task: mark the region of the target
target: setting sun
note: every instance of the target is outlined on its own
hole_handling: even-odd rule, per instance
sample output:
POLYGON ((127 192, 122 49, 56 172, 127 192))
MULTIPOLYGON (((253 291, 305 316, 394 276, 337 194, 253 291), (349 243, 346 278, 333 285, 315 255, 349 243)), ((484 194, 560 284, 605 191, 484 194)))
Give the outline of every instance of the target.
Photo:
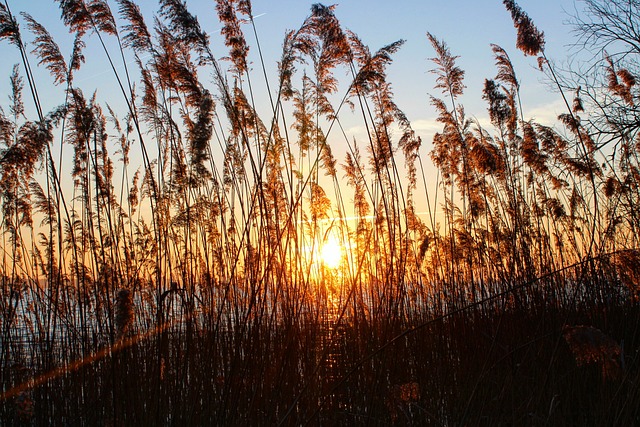
POLYGON ((339 267, 342 260, 343 252, 342 247, 336 238, 332 236, 326 242, 322 247, 320 252, 320 256, 322 261, 324 265, 332 269, 339 267))

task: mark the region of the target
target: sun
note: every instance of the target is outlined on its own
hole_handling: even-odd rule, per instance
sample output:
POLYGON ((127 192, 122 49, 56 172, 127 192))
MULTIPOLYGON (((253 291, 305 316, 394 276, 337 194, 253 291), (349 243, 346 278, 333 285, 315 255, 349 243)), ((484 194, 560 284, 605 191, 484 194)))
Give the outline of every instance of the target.
POLYGON ((341 263, 343 255, 343 250, 342 246, 334 236, 330 236, 324 244, 322 245, 320 253, 320 257, 324 265, 329 268, 334 269, 338 268, 341 263))

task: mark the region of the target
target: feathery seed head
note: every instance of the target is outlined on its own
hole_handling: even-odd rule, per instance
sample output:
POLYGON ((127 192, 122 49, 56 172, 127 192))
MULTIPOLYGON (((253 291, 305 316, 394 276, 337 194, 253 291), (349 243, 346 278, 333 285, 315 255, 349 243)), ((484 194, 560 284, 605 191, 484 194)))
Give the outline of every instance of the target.
POLYGON ((538 30, 531 19, 517 4, 514 0, 503 0, 503 3, 507 9, 511 14, 514 26, 517 30, 517 38, 516 47, 522 51, 526 55, 536 56, 544 51, 545 40, 544 39, 544 33, 538 30))

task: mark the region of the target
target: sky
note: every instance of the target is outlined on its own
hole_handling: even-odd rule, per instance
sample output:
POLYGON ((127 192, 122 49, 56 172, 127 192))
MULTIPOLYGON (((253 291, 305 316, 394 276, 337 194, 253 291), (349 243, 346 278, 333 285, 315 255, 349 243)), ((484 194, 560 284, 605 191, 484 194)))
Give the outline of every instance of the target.
MULTIPOLYGON (((448 1, 406 0, 390 1, 368 0, 344 0, 337 5, 334 13, 344 26, 354 32, 374 51, 399 39, 406 41, 395 57, 388 73, 398 106, 405 112, 424 144, 421 154, 426 158, 431 147, 430 139, 442 126, 435 121, 436 114, 429 102, 430 95, 440 97, 441 93, 434 89, 435 76, 428 71, 434 67, 430 59, 434 54, 426 36, 427 31, 446 42, 452 53, 459 56, 457 63, 465 72, 466 91, 462 99, 467 115, 486 123, 486 105, 482 99, 484 79, 495 77, 495 64, 490 44, 495 43, 505 48, 512 60, 520 80, 524 117, 551 124, 563 108, 559 95, 548 90, 544 74, 537 69, 535 58, 525 56, 515 48, 516 33, 510 16, 500 0, 452 0, 448 1)), ((276 80, 276 62, 280 57, 285 30, 299 28, 316 1, 300 0, 253 0, 253 11, 259 39, 272 81, 276 80)), ((545 33, 547 57, 559 63, 566 62, 574 39, 568 20, 582 4, 569 0, 522 0, 517 3, 528 13, 538 28, 545 33)), ((124 104, 96 37, 87 39, 86 62, 74 81, 84 89, 87 96, 97 88, 98 98, 116 107, 124 104)), ((7 0, 12 12, 26 11, 49 30, 64 52, 70 52, 73 39, 61 22, 58 3, 53 0, 7 0)), ((214 53, 223 56, 227 53, 219 34, 221 26, 217 21, 214 0, 187 0, 187 7, 197 16, 202 28, 212 36, 214 53)), ((0 77, 0 104, 7 110, 10 68, 21 60, 16 49, 5 41, 0 44, 0 77)), ((45 70, 38 70, 35 75, 47 111, 62 103, 64 97, 52 85, 52 79, 45 70)), ((156 1, 138 0, 148 24, 152 26, 152 15, 159 9, 156 1)), ((254 40, 247 25, 244 29, 252 49, 249 56, 253 61, 253 75, 260 76, 254 40)), ((352 128, 351 132, 357 137, 363 129, 352 128)), ((117 10, 116 2, 111 0, 112 10, 117 10)), ((25 33, 24 20, 20 19, 25 33)), ((340 162, 343 158, 337 153, 340 162)))
MULTIPOLYGON (((490 43, 500 44, 510 54, 522 83, 524 106, 534 112, 541 112, 558 97, 540 89, 539 83, 543 76, 536 70, 534 58, 525 58, 515 47, 515 33, 510 16, 500 0, 456 0, 446 1, 403 0, 395 1, 361 0, 346 0, 337 5, 335 13, 344 26, 355 32, 373 50, 400 39, 407 41, 397 54, 389 72, 398 104, 413 121, 429 120, 433 113, 428 104, 428 95, 439 95, 433 90, 434 76, 428 72, 433 67, 429 59, 434 54, 426 38, 427 31, 446 42, 454 55, 459 55, 458 64, 466 73, 465 105, 479 114, 484 108, 480 97, 484 79, 496 75, 490 43)), ((285 30, 298 28, 310 11, 311 5, 317 1, 295 0, 253 0, 253 7, 260 42, 269 66, 275 71, 275 63, 279 57, 285 30)), ((519 4, 545 33, 548 57, 564 62, 567 55, 567 46, 573 42, 571 29, 565 22, 576 7, 573 0, 520 0, 519 4)), ((26 11, 49 29, 63 49, 70 46, 72 39, 60 22, 58 4, 53 0, 8 0, 12 12, 26 11)), ((97 39, 88 40, 86 69, 78 76, 78 82, 100 88, 109 85, 109 72, 105 70, 104 56, 97 51, 97 39)), ((213 0, 187 0, 187 5, 198 18, 204 30, 212 34, 219 32, 220 26, 216 19, 213 0)), ((20 60, 13 47, 4 42, 0 44, 0 56, 5 59, 0 66, 3 75, 8 76, 11 66, 20 60)), ((150 26, 151 16, 157 9, 157 1, 138 1, 150 26)), ((5 105, 9 82, 0 82, 2 101, 5 105)), ((43 86, 51 83, 43 74, 43 86)), ((220 55, 224 54, 224 47, 220 45, 220 55)), ((115 2, 111 2, 113 9, 117 9, 115 2)))

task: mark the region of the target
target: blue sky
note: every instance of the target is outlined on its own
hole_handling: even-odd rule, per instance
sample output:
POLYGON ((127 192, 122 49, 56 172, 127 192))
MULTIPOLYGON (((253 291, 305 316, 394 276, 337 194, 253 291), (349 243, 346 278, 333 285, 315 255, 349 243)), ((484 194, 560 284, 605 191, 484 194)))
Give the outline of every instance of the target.
MULTIPOLYGON (((465 102, 473 111, 485 109, 480 97, 484 80, 495 75, 494 61, 489 43, 499 44, 507 50, 516 66, 516 70, 523 83, 523 100, 530 101, 530 108, 538 108, 555 100, 556 95, 543 93, 538 83, 543 76, 535 68, 535 58, 525 58, 515 47, 515 31, 509 14, 499 0, 471 0, 431 1, 418 0, 378 1, 349 0, 338 3, 335 13, 344 26, 355 32, 373 51, 400 38, 407 42, 396 55, 389 72, 398 103, 412 119, 428 119, 431 111, 428 102, 428 94, 439 95, 433 90, 434 76, 428 72, 433 66, 428 59, 434 55, 425 34, 430 32, 447 43, 453 54, 459 55, 459 64, 466 72, 466 83, 467 87, 465 102)), ((566 57, 567 47, 573 40, 568 26, 563 24, 574 7, 573 0, 524 0, 519 2, 546 36, 548 56, 562 62, 566 57)), ((274 36, 276 43, 270 43, 267 57, 278 58, 283 29, 297 27, 308 14, 312 1, 289 0, 285 1, 256 0, 253 4, 254 14, 265 14, 256 20, 262 43, 274 36)), ((191 1, 194 5, 204 3, 191 1)))
MULTIPOLYGON (((467 90, 464 103, 478 115, 484 107, 480 99, 483 80, 496 74, 489 43, 499 44, 509 52, 522 82, 525 108, 538 109, 554 101, 555 95, 542 91, 538 83, 543 76, 534 69, 534 58, 525 58, 515 48, 515 32, 509 15, 499 0, 474 0, 428 1, 413 0, 387 1, 348 0, 338 4, 335 13, 344 25, 355 32, 374 50, 398 39, 407 40, 390 69, 390 73, 398 103, 413 120, 429 119, 428 94, 438 95, 433 89, 433 77, 428 71, 432 66, 429 59, 433 54, 425 35, 427 31, 446 42, 454 55, 460 55, 459 64, 466 72, 467 90)), ((279 58, 284 30, 297 28, 308 14, 313 1, 295 0, 254 0, 253 7, 260 39, 269 67, 279 58)), ((574 10, 574 0, 523 0, 518 3, 531 16, 538 27, 545 32, 548 56, 558 61, 566 59, 567 45, 573 42, 569 26, 562 24, 568 17, 565 12, 574 10)), ((25 10, 48 28, 62 47, 69 46, 72 40, 60 23, 58 5, 52 0, 8 0, 13 12, 25 10)), ((77 81, 100 88, 108 84, 108 73, 104 71, 104 57, 98 51, 95 37, 88 41, 87 64, 77 81)), ((212 0, 188 0, 187 4, 198 17, 203 29, 214 35, 219 29, 212 0)), ((8 75, 10 68, 19 58, 13 47, 1 43, 0 53, 5 60, 1 65, 4 75, 8 75)), ((146 0, 138 2, 146 13, 147 23, 151 25, 151 15, 157 8, 157 2, 146 0)), ((6 95, 8 83, 0 82, 1 92, 6 95)), ((224 48, 220 45, 220 55, 224 55, 224 48)), ((48 83, 43 75, 43 86, 48 83)), ((118 7, 112 2, 114 10, 118 7)))

